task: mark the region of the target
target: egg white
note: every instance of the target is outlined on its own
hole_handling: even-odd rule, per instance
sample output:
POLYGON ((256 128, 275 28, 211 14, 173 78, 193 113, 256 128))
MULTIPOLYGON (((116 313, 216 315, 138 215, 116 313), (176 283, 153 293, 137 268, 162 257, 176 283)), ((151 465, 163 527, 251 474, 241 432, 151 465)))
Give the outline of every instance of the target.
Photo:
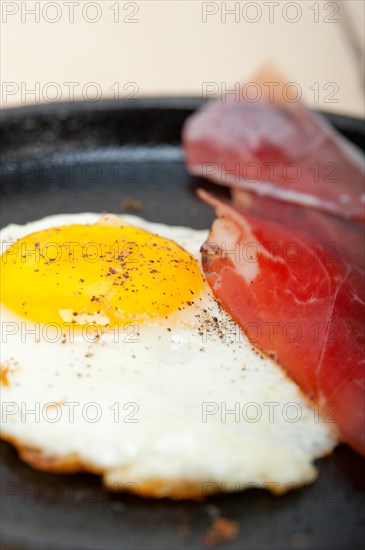
MULTIPOLYGON (((313 460, 331 451, 337 443, 330 424, 321 420, 297 387, 274 362, 256 352, 239 329, 217 303, 207 283, 193 306, 164 319, 101 333, 94 342, 92 329, 86 336, 74 331, 48 329, 29 323, 2 307, 2 365, 6 368, 8 384, 2 384, 1 436, 23 446, 37 450, 50 461, 74 456, 88 469, 102 473, 107 488, 117 490, 132 489, 137 492, 154 496, 176 496, 176 487, 190 487, 185 496, 202 496, 217 491, 236 491, 252 485, 272 489, 279 493, 293 486, 310 482, 317 476, 313 460), (260 410, 262 416, 252 421, 260 410), (155 492, 145 488, 155 486, 155 492)), ((123 222, 173 240, 198 259, 200 247, 208 232, 184 227, 174 227, 148 222, 134 216, 122 215, 123 222)), ((14 241, 30 233, 58 225, 96 223, 101 214, 84 213, 52 216, 24 225, 10 225, 0 232, 1 243, 14 241)))

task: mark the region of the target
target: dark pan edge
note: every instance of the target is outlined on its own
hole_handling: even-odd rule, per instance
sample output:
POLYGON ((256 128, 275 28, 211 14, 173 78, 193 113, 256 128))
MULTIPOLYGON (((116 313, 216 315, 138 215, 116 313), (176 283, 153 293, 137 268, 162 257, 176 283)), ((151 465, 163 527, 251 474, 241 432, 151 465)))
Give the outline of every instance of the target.
MULTIPOLYGON (((156 109, 195 110, 207 102, 198 97, 144 97, 133 100, 119 100, 117 101, 110 99, 94 102, 78 101, 72 102, 46 103, 37 105, 3 108, 0 112, 0 124, 18 120, 25 117, 56 116, 59 114, 72 114, 80 112, 86 113, 90 111, 140 110, 156 109)), ((365 136, 365 122, 363 119, 343 114, 339 114, 328 111, 314 110, 326 118, 339 130, 347 130, 356 132, 365 136)))

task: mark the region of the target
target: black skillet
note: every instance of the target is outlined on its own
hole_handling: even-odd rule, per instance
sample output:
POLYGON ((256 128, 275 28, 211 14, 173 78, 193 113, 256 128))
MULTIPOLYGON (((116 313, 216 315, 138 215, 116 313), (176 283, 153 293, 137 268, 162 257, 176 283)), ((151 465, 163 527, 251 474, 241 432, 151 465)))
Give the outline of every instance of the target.
MULTIPOLYGON (((221 546, 228 549, 328 550, 361 548, 365 540, 364 512, 365 470, 363 460, 345 446, 338 448, 332 456, 318 461, 319 477, 315 484, 279 497, 254 489, 242 493, 215 497, 203 503, 144 500, 130 495, 109 495, 103 491, 99 478, 89 475, 53 475, 36 471, 20 461, 11 445, 1 442, 2 549, 94 550, 203 549, 203 537, 217 512, 240 523, 239 537, 221 546)), ((207 228, 213 219, 212 210, 195 198, 194 189, 204 183, 187 175, 180 145, 181 128, 185 119, 200 103, 194 99, 160 99, 121 103, 114 102, 49 105, 3 111, 0 132, 2 154, 1 177, 1 204, 2 226, 12 223, 25 223, 51 214, 92 211, 122 212, 131 205, 130 199, 141 201, 140 217, 164 223, 188 225, 194 228, 207 228)), ((337 115, 325 115, 336 128, 357 145, 364 147, 365 128, 361 121, 337 115)))

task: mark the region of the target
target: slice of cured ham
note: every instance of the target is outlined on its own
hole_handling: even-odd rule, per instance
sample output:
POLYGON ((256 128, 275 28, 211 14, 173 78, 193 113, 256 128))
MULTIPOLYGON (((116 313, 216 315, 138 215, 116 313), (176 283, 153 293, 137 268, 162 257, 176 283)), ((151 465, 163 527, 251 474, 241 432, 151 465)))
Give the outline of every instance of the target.
POLYGON ((242 212, 250 213, 264 220, 278 223, 286 227, 305 234, 315 239, 316 247, 321 245, 326 253, 327 263, 336 263, 340 257, 363 270, 365 266, 364 226, 359 223, 310 208, 284 202, 260 195, 240 190, 232 189, 232 196, 233 204, 242 212))
POLYGON ((335 423, 341 438, 359 452, 365 455, 364 372, 364 304, 365 300, 363 256, 357 247, 361 234, 356 226, 325 214, 303 210, 300 219, 285 204, 268 209, 267 198, 236 196, 241 208, 234 207, 201 191, 200 197, 214 207, 218 217, 213 224, 207 241, 202 247, 202 262, 207 279, 217 299, 243 329, 254 344, 277 361, 298 384, 308 396, 318 403, 324 418, 335 423), (335 244, 335 249, 328 249, 328 243, 335 244), (355 245, 345 246, 354 239, 355 245))
POLYGON ((201 176, 223 185, 248 190, 285 201, 303 205, 333 213, 350 219, 365 220, 364 160, 360 152, 343 138, 321 117, 308 110, 301 103, 283 102, 270 104, 263 100, 259 102, 235 101, 230 97, 210 101, 187 120, 183 133, 183 139, 188 170, 193 174, 201 176))

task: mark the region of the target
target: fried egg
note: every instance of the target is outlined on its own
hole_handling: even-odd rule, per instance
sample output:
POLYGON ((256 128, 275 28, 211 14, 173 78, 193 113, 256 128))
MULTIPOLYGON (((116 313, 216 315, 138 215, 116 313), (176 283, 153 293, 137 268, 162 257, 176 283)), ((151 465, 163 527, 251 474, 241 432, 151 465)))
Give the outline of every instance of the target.
POLYGON ((1 304, 2 334, 1 395, 1 436, 15 445, 23 459, 36 468, 57 472, 91 471, 102 475, 106 489, 132 492, 145 496, 179 498, 200 498, 216 492, 236 491, 251 487, 263 487, 278 493, 314 480, 317 473, 312 461, 332 451, 337 442, 330 420, 319 416, 315 406, 304 397, 298 388, 272 360, 259 354, 215 299, 203 275, 199 250, 208 232, 151 223, 136 217, 84 213, 52 216, 24 225, 10 225, 1 231, 2 254, 1 259, 2 281, 1 304))

